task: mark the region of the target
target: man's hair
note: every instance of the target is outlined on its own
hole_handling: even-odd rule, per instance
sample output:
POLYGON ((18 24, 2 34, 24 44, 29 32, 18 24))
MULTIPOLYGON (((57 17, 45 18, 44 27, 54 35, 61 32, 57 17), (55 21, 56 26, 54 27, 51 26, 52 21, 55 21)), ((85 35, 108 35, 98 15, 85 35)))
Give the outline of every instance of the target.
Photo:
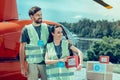
POLYGON ((41 10, 41 8, 37 6, 32 7, 29 11, 29 16, 32 15, 33 15, 37 12, 41 10))

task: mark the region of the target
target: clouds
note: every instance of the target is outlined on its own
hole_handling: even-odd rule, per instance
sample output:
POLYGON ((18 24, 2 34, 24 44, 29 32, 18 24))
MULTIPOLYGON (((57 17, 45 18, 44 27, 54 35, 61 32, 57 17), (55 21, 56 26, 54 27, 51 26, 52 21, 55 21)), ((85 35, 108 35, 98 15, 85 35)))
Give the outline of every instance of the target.
POLYGON ((81 19, 83 17, 81 15, 77 15, 72 18, 76 19, 81 19))
POLYGON ((82 18, 89 18, 93 20, 99 20, 103 19, 110 20, 110 21, 114 19, 115 20, 120 20, 120 10, 119 12, 120 6, 120 0, 104 0, 104 2, 106 2, 114 7, 111 9, 107 9, 97 3, 92 0, 17 0, 19 11, 20 17, 21 19, 28 18, 29 18, 27 14, 27 11, 33 6, 40 6, 42 8, 43 16, 44 19, 50 20, 58 22, 66 21, 66 22, 70 21, 68 22, 73 22, 77 21, 82 18))

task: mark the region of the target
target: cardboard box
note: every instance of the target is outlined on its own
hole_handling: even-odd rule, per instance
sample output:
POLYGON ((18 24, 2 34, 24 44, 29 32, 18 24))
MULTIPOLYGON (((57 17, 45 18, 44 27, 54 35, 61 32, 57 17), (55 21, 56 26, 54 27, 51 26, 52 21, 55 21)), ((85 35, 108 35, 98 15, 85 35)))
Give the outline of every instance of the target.
POLYGON ((109 63, 109 64, 100 63, 97 61, 88 61, 87 64, 87 72, 86 70, 87 77, 86 75, 87 80, 112 80, 112 74, 113 68, 113 64, 109 63))
POLYGON ((94 72, 105 73, 106 71, 106 64, 94 63, 93 66, 93 70, 94 72))
POLYGON ((91 72, 87 72, 87 80, 112 80, 112 74, 110 73, 99 73, 91 72))
POLYGON ((88 61, 87 64, 87 71, 95 71, 95 66, 99 66, 101 68, 105 70, 102 72, 106 72, 107 74, 107 72, 112 73, 113 69, 113 64, 111 63, 108 64, 100 63, 97 61, 88 61))

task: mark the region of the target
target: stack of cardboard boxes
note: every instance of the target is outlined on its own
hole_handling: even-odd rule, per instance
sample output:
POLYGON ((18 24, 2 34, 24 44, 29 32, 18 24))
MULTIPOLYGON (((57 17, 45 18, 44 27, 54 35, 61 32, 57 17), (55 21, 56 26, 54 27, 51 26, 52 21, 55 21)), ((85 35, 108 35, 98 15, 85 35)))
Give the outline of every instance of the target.
POLYGON ((87 64, 87 71, 86 72, 87 76, 87 80, 112 80, 112 77, 113 65, 112 63, 101 63, 98 61, 99 62, 95 61, 97 62, 93 61, 88 61, 87 64))

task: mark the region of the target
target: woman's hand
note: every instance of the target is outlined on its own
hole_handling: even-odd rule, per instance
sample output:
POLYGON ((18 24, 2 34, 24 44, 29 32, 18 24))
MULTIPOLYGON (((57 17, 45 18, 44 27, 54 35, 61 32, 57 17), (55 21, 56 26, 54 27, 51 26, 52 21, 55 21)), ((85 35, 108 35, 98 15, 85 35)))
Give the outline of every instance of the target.
POLYGON ((67 57, 59 59, 59 61, 63 62, 67 62, 67 57))
POLYGON ((82 64, 80 64, 77 66, 77 70, 81 70, 82 68, 82 64))

